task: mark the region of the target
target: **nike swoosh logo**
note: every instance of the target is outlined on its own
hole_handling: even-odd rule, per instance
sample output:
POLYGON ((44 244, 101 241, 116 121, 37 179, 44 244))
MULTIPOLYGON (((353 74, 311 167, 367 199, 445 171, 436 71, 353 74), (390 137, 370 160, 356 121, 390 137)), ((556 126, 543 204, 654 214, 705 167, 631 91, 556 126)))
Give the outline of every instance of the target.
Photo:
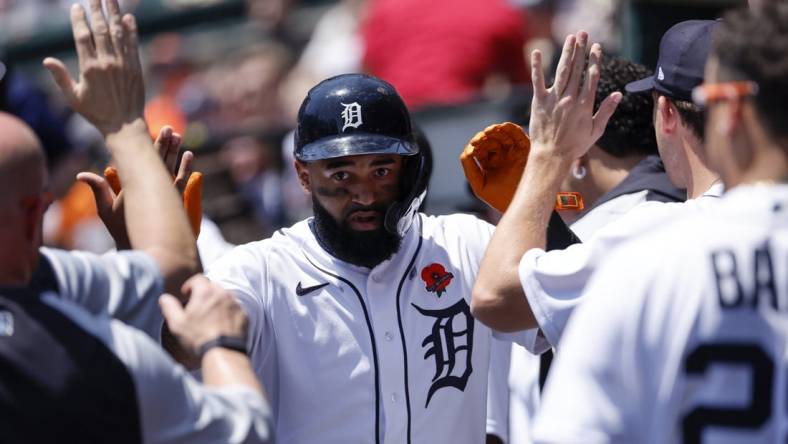
POLYGON ((303 288, 300 281, 299 281, 296 288, 296 293, 298 297, 304 296, 310 293, 328 285, 329 283, 328 282, 304 288, 303 288))

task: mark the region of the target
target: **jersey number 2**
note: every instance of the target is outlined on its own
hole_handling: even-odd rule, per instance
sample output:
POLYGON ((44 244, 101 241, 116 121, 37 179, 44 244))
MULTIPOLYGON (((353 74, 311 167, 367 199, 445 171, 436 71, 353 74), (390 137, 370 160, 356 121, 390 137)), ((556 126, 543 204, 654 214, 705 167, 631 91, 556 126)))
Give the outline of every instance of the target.
POLYGON ((740 366, 748 368, 751 376, 751 397, 747 406, 736 408, 707 407, 701 406, 689 412, 682 421, 684 444, 700 443, 704 427, 715 426, 744 429, 758 429, 770 419, 772 406, 774 363, 768 354, 758 345, 750 344, 718 343, 701 345, 688 355, 685 362, 685 372, 689 375, 703 376, 710 366, 718 364, 740 366))

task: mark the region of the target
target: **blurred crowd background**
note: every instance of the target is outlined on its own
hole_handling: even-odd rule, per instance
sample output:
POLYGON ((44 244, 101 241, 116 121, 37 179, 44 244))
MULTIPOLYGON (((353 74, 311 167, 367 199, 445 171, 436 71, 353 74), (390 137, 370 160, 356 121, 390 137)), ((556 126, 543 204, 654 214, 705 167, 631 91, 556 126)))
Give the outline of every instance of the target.
MULTIPOLYGON (((147 96, 146 117, 154 135, 166 123, 184 135, 185 147, 196 153, 196 170, 205 173, 203 210, 232 244, 259 239, 312 213, 310 203, 299 187, 292 166, 292 132, 300 103, 309 88, 325 78, 345 72, 368 72, 392 82, 411 108, 415 122, 431 141, 435 161, 426 212, 437 214, 460 211, 485 212, 484 207, 473 199, 465 183, 457 157, 470 136, 488 125, 509 119, 527 126, 530 76, 527 53, 538 47, 553 61, 556 45, 569 33, 583 29, 610 54, 621 55, 654 68, 660 35, 681 20, 719 17, 722 10, 747 2, 743 0, 208 0, 124 0, 121 7, 137 15, 143 46, 147 96)), ((98 219, 90 188, 73 180, 79 170, 101 171, 108 164, 99 134, 65 107, 46 71, 39 65, 45 56, 54 55, 76 63, 67 12, 72 0, 0 0, 0 59, 4 73, 0 87, 0 108, 24 118, 36 131, 46 147, 52 178, 51 187, 58 199, 45 216, 46 244, 102 252, 114 246, 98 219)))

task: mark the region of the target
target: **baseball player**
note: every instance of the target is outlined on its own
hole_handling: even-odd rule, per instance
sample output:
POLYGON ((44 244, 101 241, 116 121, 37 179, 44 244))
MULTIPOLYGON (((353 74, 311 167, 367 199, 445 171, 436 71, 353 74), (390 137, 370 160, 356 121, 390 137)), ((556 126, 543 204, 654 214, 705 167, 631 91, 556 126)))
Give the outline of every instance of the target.
MULTIPOLYGON (((574 307, 582 301, 581 294, 589 276, 607 253, 623 240, 636 236, 676 215, 714 205, 722 191, 716 175, 709 168, 701 144, 701 133, 694 124, 701 114, 687 103, 692 88, 701 82, 712 31, 716 21, 688 21, 675 25, 663 37, 658 68, 655 75, 635 84, 635 89, 655 93, 655 124, 658 145, 671 181, 676 185, 687 189, 688 201, 684 203, 644 203, 599 231, 586 242, 561 250, 545 252, 542 232, 547 220, 547 210, 554 205, 557 188, 573 160, 583 153, 604 130, 603 123, 620 98, 620 93, 612 93, 593 116, 593 100, 598 72, 595 66, 601 54, 599 45, 592 45, 589 57, 589 73, 581 80, 588 42, 585 32, 566 39, 554 86, 545 90, 541 74, 534 84, 535 91, 530 125, 531 149, 526 167, 511 205, 500 222, 486 253, 474 290, 473 311, 477 319, 500 331, 517 332, 510 337, 537 355, 558 345, 565 325, 574 307)), ((541 69, 540 53, 533 54, 534 72, 541 69)))
MULTIPOLYGON (((658 155, 651 113, 654 104, 649 95, 624 93, 622 100, 607 125, 603 135, 586 154, 573 162, 571 170, 560 189, 580 191, 586 207, 585 212, 563 211, 560 215, 566 220, 568 215, 576 220, 570 227, 581 239, 589 239, 596 231, 622 216, 636 206, 647 201, 680 201, 686 199, 686 192, 675 188, 669 181, 658 155)), ((510 400, 510 439, 512 443, 530 443, 530 424, 538 408, 541 386, 540 376, 547 375, 539 360, 546 360, 549 352, 537 357, 518 345, 511 343, 511 365, 509 374, 510 400)), ((626 84, 653 73, 647 67, 620 58, 605 58, 600 65, 600 77, 595 99, 595 108, 612 92, 624 90, 626 84)))
POLYGON ((478 443, 484 441, 491 330, 475 321, 470 312, 470 292, 481 257, 493 227, 468 215, 431 217, 416 212, 426 190, 425 155, 413 141, 410 117, 401 98, 390 84, 368 75, 350 74, 327 79, 310 90, 300 109, 295 137, 295 165, 302 187, 312 197, 314 216, 275 233, 271 238, 237 247, 213 264, 207 272, 210 279, 231 290, 245 308, 250 320, 249 348, 255 369, 271 396, 278 441, 292 443, 412 443, 478 443))
POLYGON ((704 214, 692 215, 621 247, 600 268, 587 287, 587 300, 570 322, 545 392, 545 400, 534 430, 537 442, 742 443, 784 443, 788 435, 788 290, 785 285, 788 250, 788 185, 788 134, 784 118, 788 84, 788 5, 774 2, 759 13, 743 10, 726 15, 716 35, 704 82, 693 96, 708 109, 706 153, 729 189, 718 206, 704 214))

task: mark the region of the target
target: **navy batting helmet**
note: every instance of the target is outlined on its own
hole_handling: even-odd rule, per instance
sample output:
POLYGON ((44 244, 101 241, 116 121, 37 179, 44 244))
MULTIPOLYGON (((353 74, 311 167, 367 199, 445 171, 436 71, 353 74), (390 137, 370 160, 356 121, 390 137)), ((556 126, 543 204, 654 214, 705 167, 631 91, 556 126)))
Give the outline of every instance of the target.
POLYGON ((324 80, 309 91, 299 110, 295 138, 294 157, 298 160, 304 162, 354 155, 375 154, 395 154, 409 157, 405 162, 401 182, 403 199, 395 203, 388 209, 385 220, 385 227, 390 232, 403 235, 408 228, 416 211, 423 200, 426 192, 427 158, 414 139, 408 108, 392 85, 378 78, 364 74, 344 74, 324 80))

